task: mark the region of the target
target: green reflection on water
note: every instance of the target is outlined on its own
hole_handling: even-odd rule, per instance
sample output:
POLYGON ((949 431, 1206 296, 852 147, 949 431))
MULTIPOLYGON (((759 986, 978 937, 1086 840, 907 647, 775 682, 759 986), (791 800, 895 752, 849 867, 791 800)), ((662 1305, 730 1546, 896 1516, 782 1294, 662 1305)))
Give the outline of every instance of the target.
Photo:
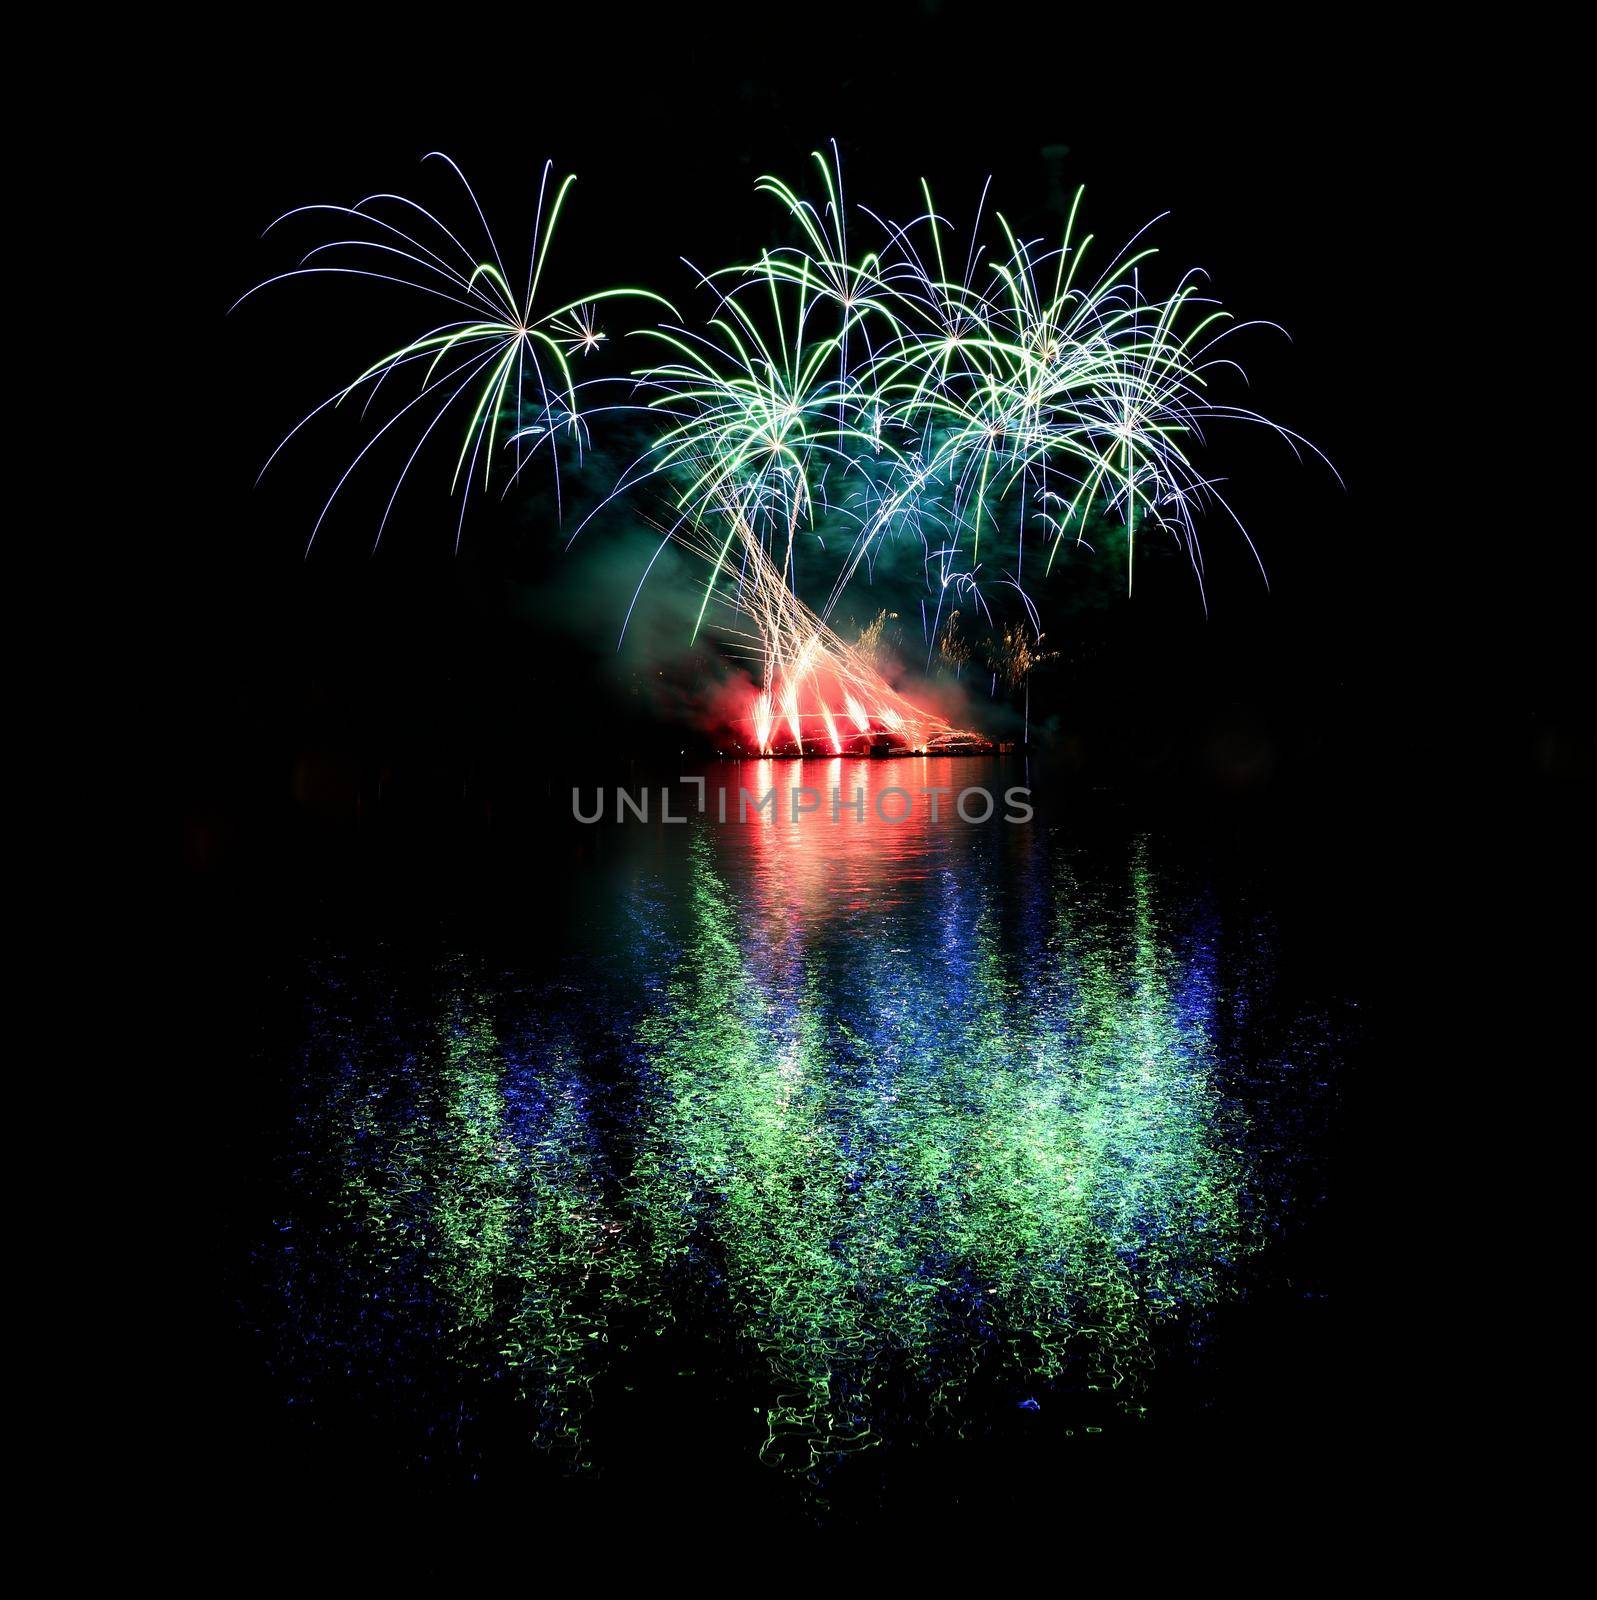
POLYGON ((298 1396, 317 1403, 335 1372, 366 1407, 447 1446, 509 1400, 519 1434, 588 1464, 594 1393, 613 1372, 626 1384, 645 1346, 694 1349, 756 1402, 762 1421, 747 1443, 771 1464, 800 1473, 881 1440, 982 1431, 1016 1405, 1065 1395, 1085 1422, 1141 1414, 1164 1329, 1191 1331, 1239 1284, 1239 1265, 1263 1242, 1265 1203, 1250 1186, 1248 1125, 1218 1086, 1213 1038, 1216 988, 1207 944, 1161 927, 1157 890, 1143 851, 1134 854, 1124 895, 1086 894, 1057 866, 1017 914, 960 884, 914 926, 889 918, 879 937, 808 940, 736 894, 706 833, 693 841, 684 937, 632 1018, 564 1016, 546 994, 530 1010, 503 988, 447 972, 430 1009, 410 998, 322 1016, 311 1030, 325 1067, 306 1076, 301 1147, 279 1259, 280 1365, 298 1396))
POLYGON ((749 956, 740 909, 701 840, 693 864, 693 936, 660 1008, 640 1029, 652 1077, 642 1097, 643 1136, 628 1192, 656 1292, 669 1305, 672 1274, 710 1260, 723 1275, 728 1314, 768 1367, 771 1391, 764 1456, 804 1468, 922 1415, 942 1413, 956 1431, 971 1417, 971 1389, 1012 1390, 1012 1405, 1080 1362, 1084 1383, 1137 1408, 1159 1322, 1214 1301, 1239 1256, 1258 1242, 1245 1201, 1239 1125, 1212 1085, 1201 987, 1158 942, 1146 863, 1134 865, 1130 936, 1073 925, 1065 887, 1058 889, 1046 938, 1018 963, 1003 955, 987 912, 977 912, 965 937, 909 956, 876 945, 857 954, 866 978, 847 989, 808 964, 785 991, 749 956))
POLYGON ((432 1031, 412 1051, 401 1038, 383 1050, 350 1052, 328 1105, 313 1121, 336 1153, 335 1224, 319 1243, 333 1252, 330 1270, 341 1294, 358 1300, 322 1320, 313 1337, 331 1342, 351 1365, 364 1363, 376 1383, 407 1383, 407 1351, 423 1343, 484 1389, 507 1379, 530 1413, 533 1442, 550 1449, 578 1450, 588 1395, 607 1338, 608 1304, 592 1286, 627 1277, 613 1263, 618 1225, 605 1216, 601 1193, 601 1151, 588 1119, 586 1086, 563 1044, 540 1052, 535 1075, 516 1074, 493 1023, 494 998, 454 982, 432 1031))

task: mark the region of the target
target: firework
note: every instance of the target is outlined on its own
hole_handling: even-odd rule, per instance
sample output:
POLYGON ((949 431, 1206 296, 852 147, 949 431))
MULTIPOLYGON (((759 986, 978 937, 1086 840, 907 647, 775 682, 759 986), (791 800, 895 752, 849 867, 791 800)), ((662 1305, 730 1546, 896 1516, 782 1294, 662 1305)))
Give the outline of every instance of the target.
POLYGON ((474 191, 456 163, 438 151, 423 159, 444 162, 469 200, 475 224, 461 230, 480 243, 475 250, 433 212, 406 196, 379 192, 349 206, 321 204, 295 208, 268 225, 267 234, 296 217, 337 218, 351 235, 313 245, 294 268, 258 283, 234 306, 270 285, 310 276, 345 276, 402 286, 458 313, 399 344, 325 399, 290 430, 261 469, 263 475, 282 450, 314 417, 363 395, 362 415, 393 392, 397 401, 339 478, 310 531, 309 549, 341 491, 364 460, 393 431, 412 446, 392 485, 377 531, 378 542, 415 461, 448 417, 458 428, 450 486, 461 502, 456 525, 457 550, 470 488, 490 485, 501 435, 513 458, 499 469, 508 489, 528 459, 548 444, 559 491, 557 442, 568 438, 579 452, 586 441, 572 359, 594 353, 607 338, 598 321, 599 304, 619 298, 644 299, 671 308, 662 297, 642 288, 608 288, 544 309, 540 301, 551 244, 574 175, 551 185, 552 163, 545 163, 540 180, 525 274, 515 285, 474 191))
MULTIPOLYGON (((1138 236, 1099 270, 1088 267, 1092 235, 1078 236, 1079 190, 1057 245, 1021 238, 982 192, 969 235, 957 237, 922 183, 923 209, 903 225, 847 205, 836 147, 813 156, 820 189, 813 199, 773 175, 756 188, 776 201, 791 235, 746 262, 698 274, 711 306, 700 325, 673 318, 646 330, 656 358, 633 370, 633 395, 602 411, 637 410, 649 418, 654 438, 589 517, 626 495, 661 536, 621 628, 665 545, 677 543, 705 563, 693 637, 710 624, 756 680, 747 729, 756 751, 928 750, 970 739, 894 690, 879 659, 882 616, 851 646, 831 626, 842 598, 892 543, 917 549, 927 594, 921 613, 926 657, 957 677, 973 658, 971 624, 1001 636, 991 682, 1028 690, 1031 670, 1050 657, 1029 582, 1048 574, 1065 542, 1084 543, 1095 522, 1124 527, 1129 595, 1139 546, 1154 534, 1175 540, 1204 590, 1199 521, 1217 507, 1253 542, 1199 459, 1211 423, 1242 420, 1269 428, 1296 449, 1307 442, 1257 413, 1212 399, 1211 380, 1234 363, 1225 344, 1240 328, 1189 273, 1161 297, 1143 283, 1155 251, 1138 236), (824 601, 812 608, 800 595, 819 558, 830 564, 824 601)), ((556 223, 572 179, 541 178, 524 289, 516 293, 474 193, 451 161, 487 250, 474 252, 428 210, 397 195, 374 195, 352 207, 303 207, 355 220, 357 236, 316 246, 287 277, 334 272, 405 284, 465 312, 399 345, 300 422, 363 392, 366 407, 408 378, 416 389, 374 432, 333 490, 311 538, 356 466, 400 424, 414 445, 393 486, 378 534, 420 450, 449 415, 457 424, 452 490, 486 487, 497 467, 506 490, 545 445, 557 465, 561 440, 582 452, 594 409, 581 407, 573 365, 605 346, 599 306, 620 296, 668 304, 647 289, 611 288, 543 310, 539 296, 556 223)))
MULTIPOLYGON (((786 722, 798 750, 809 742, 791 708, 812 682, 825 679, 844 696, 813 689, 814 715, 834 745, 838 711, 863 735, 905 716, 868 652, 843 646, 827 625, 848 587, 889 540, 918 540, 928 593, 926 655, 957 677, 972 656, 958 625, 961 606, 1004 634, 1005 684, 1023 687, 1045 655, 1038 609, 1025 584, 1027 531, 1042 535, 1046 576, 1066 539, 1082 543, 1094 518, 1124 525, 1130 593, 1139 535, 1166 533, 1184 550, 1204 594, 1198 520, 1212 506, 1240 519, 1194 459, 1209 424, 1220 419, 1262 423, 1295 446, 1304 441, 1258 414, 1211 400, 1210 376, 1231 361, 1219 347, 1238 327, 1189 274, 1163 299, 1145 292, 1143 272, 1154 251, 1137 240, 1094 275, 1086 266, 1091 237, 1077 238, 1079 190, 1057 247, 1021 239, 999 212, 995 252, 979 239, 985 191, 969 241, 959 250, 924 184, 925 211, 902 227, 865 213, 879 234, 875 248, 853 255, 835 150, 814 156, 824 195, 814 203, 774 177, 759 180, 796 224, 799 242, 771 247, 755 261, 702 276, 717 298, 707 330, 660 329, 673 357, 636 373, 663 428, 624 486, 663 476, 675 489, 665 535, 705 555, 710 566, 694 632, 719 601, 733 635, 751 635, 762 687, 752 729, 762 752, 786 722), (797 550, 841 535, 844 548, 824 604, 814 613, 798 600, 797 550), (1023 621, 1002 625, 991 606, 999 589, 1017 598, 1023 621)), ((913 749, 938 736, 924 720, 907 735, 913 749)))

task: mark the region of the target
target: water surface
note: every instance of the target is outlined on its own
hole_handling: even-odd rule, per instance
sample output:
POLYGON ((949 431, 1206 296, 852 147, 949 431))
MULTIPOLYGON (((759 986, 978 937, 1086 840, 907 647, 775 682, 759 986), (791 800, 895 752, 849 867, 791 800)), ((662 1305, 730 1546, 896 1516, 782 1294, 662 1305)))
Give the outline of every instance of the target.
POLYGON ((1044 809, 1027 825, 1004 823, 1003 789, 1026 779, 1016 762, 973 760, 765 763, 710 769, 708 814, 678 826, 652 821, 566 831, 558 843, 574 894, 525 898, 512 915, 544 935, 518 946, 454 920, 427 937, 317 932, 282 967, 292 1016, 266 1052, 283 1092, 262 1134, 260 1196, 238 1263, 238 1302, 274 1404, 335 1453, 416 1481, 635 1483, 640 1474, 714 1473, 812 1517, 868 1515, 932 1472, 944 1488, 997 1462, 1058 1462, 1059 1453, 1225 1411, 1240 1378, 1211 1347, 1255 1307, 1322 1299, 1334 1286, 1304 1243, 1335 1201, 1326 1143, 1349 1031, 1344 997, 1281 984, 1277 919, 1255 882, 1159 835, 1126 827, 1083 838, 1044 809), (867 791, 867 815, 776 812, 737 822, 737 788, 773 783, 867 791), (999 816, 973 827, 944 799, 933 823, 921 786, 993 786, 999 816), (912 792, 910 817, 886 824, 873 800, 889 784, 912 792), (732 821, 714 819, 723 784, 732 821))

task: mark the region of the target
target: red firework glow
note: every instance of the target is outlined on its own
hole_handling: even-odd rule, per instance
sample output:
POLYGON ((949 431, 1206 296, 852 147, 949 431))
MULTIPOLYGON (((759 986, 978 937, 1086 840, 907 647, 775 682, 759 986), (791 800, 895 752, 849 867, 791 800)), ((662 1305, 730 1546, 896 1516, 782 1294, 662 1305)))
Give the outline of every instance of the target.
POLYGON ((740 720, 740 739, 752 735, 752 750, 766 756, 974 753, 993 749, 989 741, 954 727, 943 716, 916 704, 891 686, 873 665, 812 618, 808 622, 809 636, 797 651, 783 650, 775 639, 767 656, 768 686, 753 693, 740 720))
MULTIPOLYGON (((756 678, 731 706, 722 705, 719 721, 744 752, 773 757, 987 753, 996 748, 991 741, 954 726, 941 714, 916 703, 891 685, 878 664, 874 641, 848 644, 792 591, 785 569, 777 566, 739 507, 729 509, 731 528, 726 543, 743 546, 734 584, 718 592, 712 579, 705 606, 713 597, 727 609, 718 627, 730 652, 758 665, 756 678)), ((707 548, 698 529, 678 525, 669 536, 722 568, 726 551, 707 548)))

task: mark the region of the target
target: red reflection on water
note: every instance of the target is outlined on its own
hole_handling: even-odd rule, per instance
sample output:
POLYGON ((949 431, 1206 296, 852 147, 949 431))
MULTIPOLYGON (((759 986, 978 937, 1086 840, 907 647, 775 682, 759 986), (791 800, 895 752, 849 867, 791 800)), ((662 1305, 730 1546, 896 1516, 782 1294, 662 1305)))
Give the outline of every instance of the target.
POLYGON ((719 764, 706 772, 708 815, 720 818, 723 793, 725 825, 715 827, 718 848, 746 853, 749 878, 764 912, 812 921, 818 914, 891 906, 914 897, 918 884, 969 848, 970 836, 985 828, 1007 828, 1005 790, 1025 782, 1023 769, 992 757, 926 757, 883 759, 843 757, 781 761, 768 759, 719 764), (965 821, 958 808, 963 793, 968 816, 981 818, 990 794, 993 811, 987 821, 965 821))

